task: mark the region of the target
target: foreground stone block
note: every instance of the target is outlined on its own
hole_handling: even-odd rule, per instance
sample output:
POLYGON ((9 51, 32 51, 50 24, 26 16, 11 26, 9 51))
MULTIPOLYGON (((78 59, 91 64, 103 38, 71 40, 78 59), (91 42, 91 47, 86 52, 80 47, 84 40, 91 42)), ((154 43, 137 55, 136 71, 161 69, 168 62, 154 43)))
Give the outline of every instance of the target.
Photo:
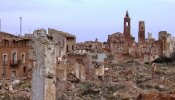
POLYGON ((47 34, 46 35, 46 30, 42 29, 34 31, 34 37, 33 42, 34 40, 34 45, 33 45, 35 49, 34 48, 35 61, 35 65, 33 69, 32 78, 32 100, 56 100, 56 92, 55 77, 56 61, 54 45, 53 40, 52 42, 52 37, 47 34))

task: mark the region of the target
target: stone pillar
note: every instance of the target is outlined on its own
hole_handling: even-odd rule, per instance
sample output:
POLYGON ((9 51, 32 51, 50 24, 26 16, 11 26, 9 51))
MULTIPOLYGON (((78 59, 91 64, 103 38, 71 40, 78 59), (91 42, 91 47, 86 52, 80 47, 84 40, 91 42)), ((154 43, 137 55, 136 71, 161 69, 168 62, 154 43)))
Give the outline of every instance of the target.
POLYGON ((32 100, 56 100, 56 92, 55 75, 56 71, 55 70, 56 64, 56 60, 55 53, 54 44, 52 40, 52 37, 47 34, 46 35, 46 30, 42 29, 34 31, 34 40, 33 38, 34 44, 33 43, 34 49, 34 55, 35 55, 34 59, 35 63, 32 74, 32 100))

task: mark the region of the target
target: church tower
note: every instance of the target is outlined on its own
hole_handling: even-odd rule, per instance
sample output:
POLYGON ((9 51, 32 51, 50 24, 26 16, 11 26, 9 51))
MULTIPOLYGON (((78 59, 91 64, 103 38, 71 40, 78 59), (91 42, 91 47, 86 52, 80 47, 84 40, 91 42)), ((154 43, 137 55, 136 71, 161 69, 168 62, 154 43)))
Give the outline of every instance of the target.
POLYGON ((144 43, 145 41, 145 25, 144 21, 139 21, 139 26, 138 39, 138 43, 144 43))
POLYGON ((123 31, 125 38, 125 40, 129 43, 132 41, 130 40, 131 38, 130 31, 130 26, 131 28, 130 23, 130 18, 127 10, 126 13, 126 14, 124 18, 124 33, 123 31))

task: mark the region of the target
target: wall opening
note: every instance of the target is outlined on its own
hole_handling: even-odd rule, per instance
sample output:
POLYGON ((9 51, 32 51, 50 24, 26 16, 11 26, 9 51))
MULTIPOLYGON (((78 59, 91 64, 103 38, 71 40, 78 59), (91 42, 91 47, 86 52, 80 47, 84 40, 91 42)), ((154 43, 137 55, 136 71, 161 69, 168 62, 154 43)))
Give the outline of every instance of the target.
POLYGON ((72 45, 72 50, 74 50, 74 45, 72 45))
POLYGON ((129 22, 126 22, 126 26, 129 26, 129 22))
POLYGON ((3 74, 2 72, 3 80, 6 76, 6 68, 7 67, 3 66, 3 74))
POLYGON ((12 78, 14 78, 16 77, 16 71, 14 71, 16 70, 12 71, 12 76, 11 74, 12 78))
POLYGON ((17 53, 15 51, 12 55, 12 63, 17 63, 17 53))
POLYGON ((26 66, 24 66, 23 69, 24 74, 26 74, 27 70, 26 72, 26 66))
POLYGON ((7 63, 8 59, 6 54, 4 54, 3 57, 3 65, 7 65, 7 63))
POLYGON ((22 63, 25 63, 25 55, 23 53, 21 56, 22 63))

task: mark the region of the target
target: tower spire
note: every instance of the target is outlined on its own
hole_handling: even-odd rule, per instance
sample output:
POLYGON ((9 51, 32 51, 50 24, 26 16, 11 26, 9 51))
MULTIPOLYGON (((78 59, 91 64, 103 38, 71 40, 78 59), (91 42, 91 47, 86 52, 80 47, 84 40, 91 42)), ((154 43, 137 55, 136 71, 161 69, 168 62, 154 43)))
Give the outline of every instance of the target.
POLYGON ((127 9, 126 13, 126 17, 129 17, 129 14, 127 9))

